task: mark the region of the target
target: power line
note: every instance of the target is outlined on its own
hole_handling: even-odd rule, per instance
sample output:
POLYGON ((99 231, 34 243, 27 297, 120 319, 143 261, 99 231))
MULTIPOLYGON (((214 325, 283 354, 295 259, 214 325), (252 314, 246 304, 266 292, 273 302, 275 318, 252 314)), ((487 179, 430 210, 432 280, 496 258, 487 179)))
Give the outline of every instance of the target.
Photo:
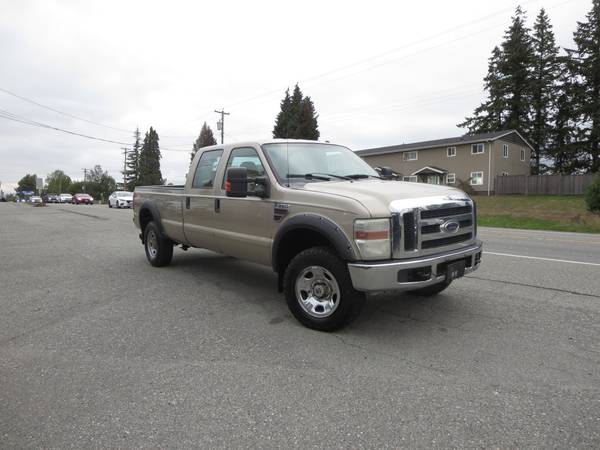
MULTIPOLYGON (((386 51, 336 68, 304 79, 299 81, 299 83, 305 83, 329 76, 335 73, 373 61, 397 52, 434 39, 457 30, 489 19, 513 10, 511 6, 471 21, 460 24, 424 38, 407 43, 395 48, 386 51)), ((272 90, 235 102, 228 104, 227 107, 230 108, 264 97, 279 93, 290 86, 287 86, 276 90, 272 90)), ((538 0, 522 1, 522 5, 538 1, 538 0)), ((574 0, 567 0, 565 3, 574 0)))
POLYGON ((0 117, 10 120, 28 125, 33 126, 50 129, 61 132, 94 140, 122 145, 130 145, 129 143, 117 141, 101 138, 72 131, 35 121, 28 119, 16 115, 6 111, 0 110, 0 117))
MULTIPOLYGON (((26 102, 33 104, 37 106, 51 111, 64 116, 75 119, 98 126, 117 131, 122 132, 131 133, 131 130, 120 128, 94 121, 75 115, 71 114, 43 104, 31 99, 15 93, 6 89, 0 87, 0 91, 4 93, 12 96, 26 102)), ((179 136, 163 135, 162 138, 193 139, 193 136, 179 136)))
MULTIPOLYGON (((126 142, 116 141, 95 136, 80 133, 68 130, 51 125, 36 121, 0 109, 0 118, 2 118, 16 122, 40 128, 50 129, 56 131, 93 140, 115 144, 130 146, 131 144, 126 142)), ((190 150, 184 149, 161 148, 161 150, 167 151, 186 152, 190 150)))

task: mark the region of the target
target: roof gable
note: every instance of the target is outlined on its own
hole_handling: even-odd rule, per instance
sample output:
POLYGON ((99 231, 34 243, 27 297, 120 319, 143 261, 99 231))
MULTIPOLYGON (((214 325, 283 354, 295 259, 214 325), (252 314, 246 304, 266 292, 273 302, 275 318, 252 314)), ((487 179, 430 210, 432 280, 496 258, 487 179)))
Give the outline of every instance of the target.
POLYGON ((450 146, 463 145, 473 143, 494 141, 499 139, 503 139, 515 142, 521 142, 522 144, 532 148, 530 144, 524 139, 518 131, 514 130, 504 130, 501 131, 468 135, 467 134, 456 137, 405 144, 359 150, 355 152, 361 156, 377 155, 402 152, 406 151, 423 150, 450 146))

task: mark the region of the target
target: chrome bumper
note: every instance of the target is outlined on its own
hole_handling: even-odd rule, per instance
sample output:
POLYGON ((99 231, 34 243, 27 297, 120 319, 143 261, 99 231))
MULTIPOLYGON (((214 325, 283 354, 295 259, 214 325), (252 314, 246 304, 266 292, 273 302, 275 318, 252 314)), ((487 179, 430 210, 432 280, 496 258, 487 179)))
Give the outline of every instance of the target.
POLYGON ((466 260, 465 274, 474 271, 479 267, 481 260, 482 244, 480 240, 473 245, 457 251, 414 259, 409 259, 400 261, 373 263, 349 263, 348 267, 353 286, 356 290, 363 291, 402 290, 409 290, 416 289, 441 282, 446 280, 445 265, 449 263, 460 260, 466 260), (417 281, 404 281, 411 278, 417 281))

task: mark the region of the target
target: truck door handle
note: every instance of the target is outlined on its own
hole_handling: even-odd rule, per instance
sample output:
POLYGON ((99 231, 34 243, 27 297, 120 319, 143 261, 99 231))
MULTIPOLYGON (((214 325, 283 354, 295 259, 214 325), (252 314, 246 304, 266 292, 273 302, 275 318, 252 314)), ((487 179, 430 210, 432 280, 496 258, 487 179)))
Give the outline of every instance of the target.
POLYGON ((190 209, 190 197, 186 197, 186 209, 190 209))
POLYGON ((220 212, 220 200, 219 198, 215 198, 214 203, 214 209, 216 213, 220 212))

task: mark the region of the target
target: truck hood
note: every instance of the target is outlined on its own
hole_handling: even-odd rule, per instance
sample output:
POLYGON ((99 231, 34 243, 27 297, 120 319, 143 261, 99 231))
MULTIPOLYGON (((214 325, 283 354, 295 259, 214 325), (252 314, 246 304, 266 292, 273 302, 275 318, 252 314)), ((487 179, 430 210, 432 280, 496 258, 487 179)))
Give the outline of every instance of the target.
POLYGON ((363 180, 318 182, 305 184, 303 189, 356 199, 370 212, 373 217, 382 217, 387 216, 401 205, 421 206, 429 199, 432 203, 436 198, 457 199, 469 199, 468 195, 459 189, 447 186, 408 182, 372 179, 363 180))

